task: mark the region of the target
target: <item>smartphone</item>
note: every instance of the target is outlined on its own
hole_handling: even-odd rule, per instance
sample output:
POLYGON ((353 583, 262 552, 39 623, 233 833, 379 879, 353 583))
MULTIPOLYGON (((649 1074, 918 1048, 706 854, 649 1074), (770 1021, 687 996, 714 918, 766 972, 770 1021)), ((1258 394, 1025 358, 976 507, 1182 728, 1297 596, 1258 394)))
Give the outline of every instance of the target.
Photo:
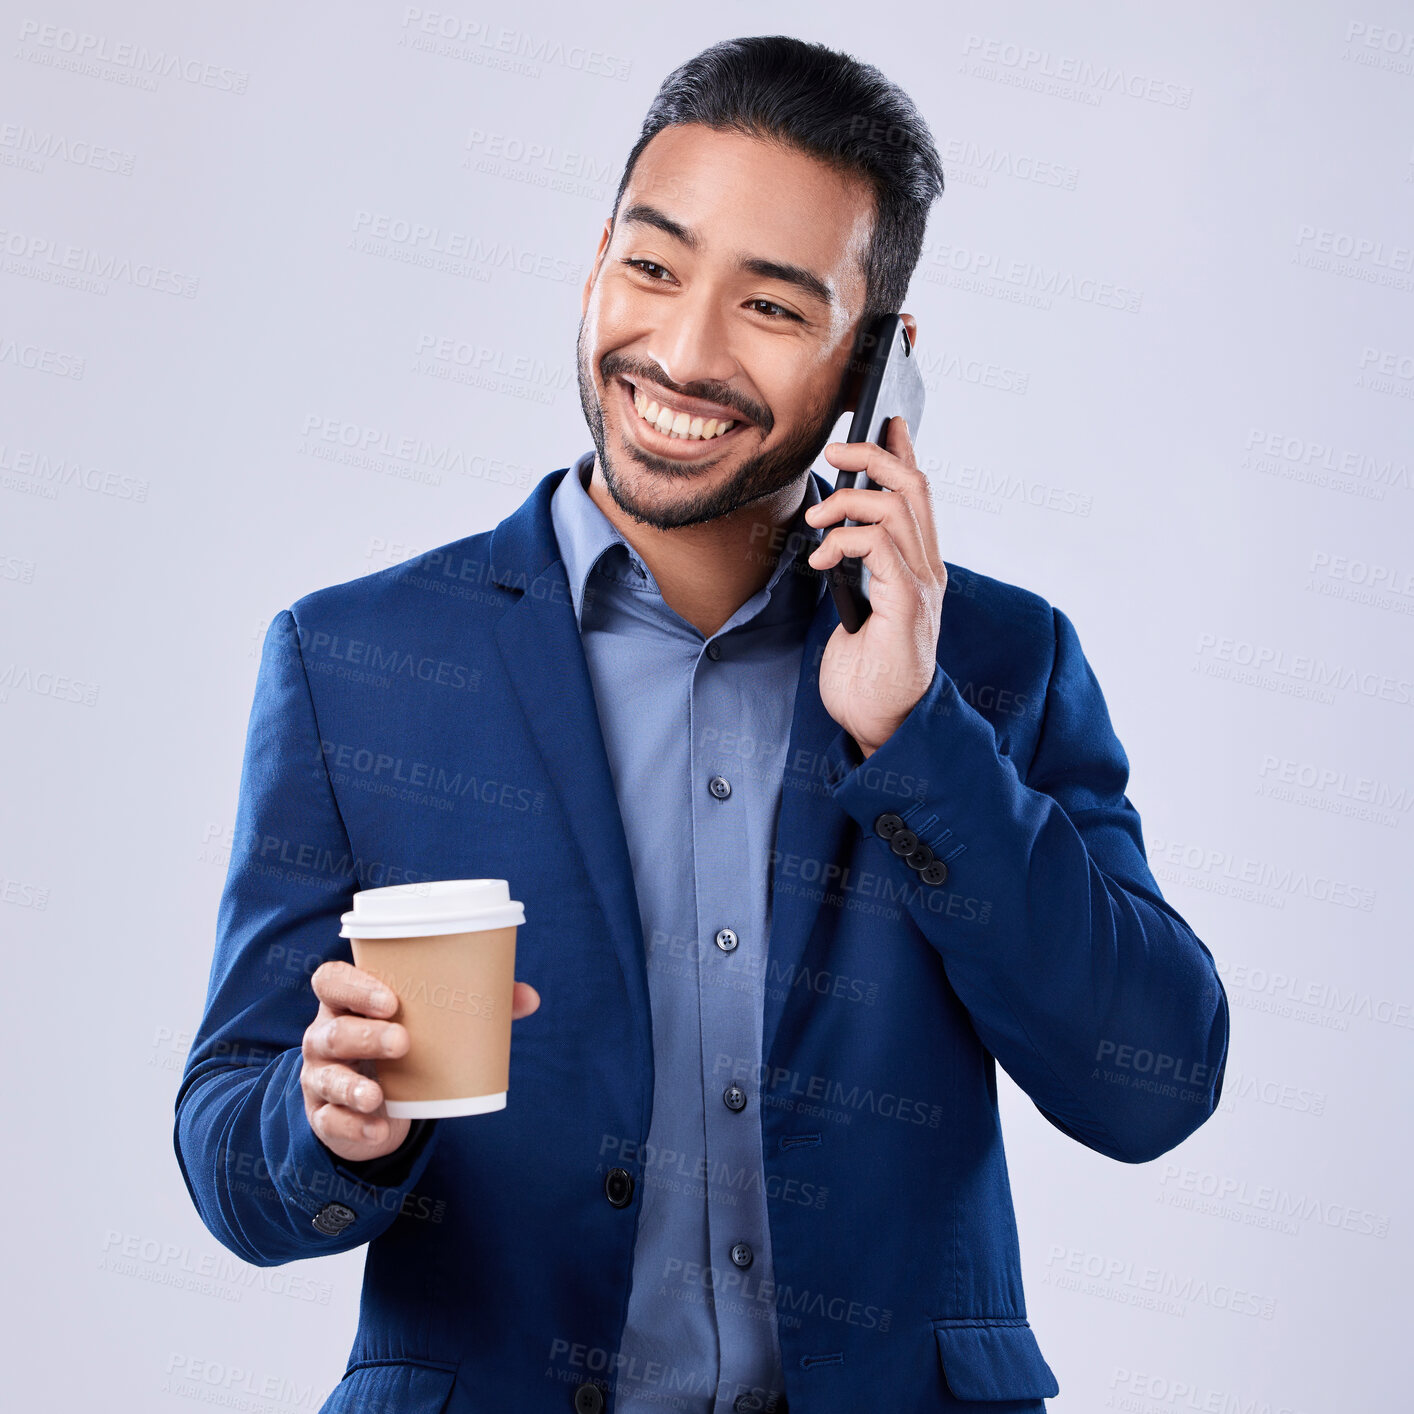
MULTIPOLYGON (((851 357, 851 371, 858 380, 854 412, 847 440, 852 443, 868 441, 884 447, 890 417, 902 416, 915 443, 924 405, 925 389, 909 336, 898 314, 885 314, 870 324, 858 339, 851 357)), ((849 633, 857 632, 871 612, 868 591, 869 572, 860 557, 845 557, 825 572, 841 621, 849 633)), ((840 470, 835 488, 883 489, 863 471, 840 470)), ((862 523, 846 517, 841 523, 847 527, 862 523)))

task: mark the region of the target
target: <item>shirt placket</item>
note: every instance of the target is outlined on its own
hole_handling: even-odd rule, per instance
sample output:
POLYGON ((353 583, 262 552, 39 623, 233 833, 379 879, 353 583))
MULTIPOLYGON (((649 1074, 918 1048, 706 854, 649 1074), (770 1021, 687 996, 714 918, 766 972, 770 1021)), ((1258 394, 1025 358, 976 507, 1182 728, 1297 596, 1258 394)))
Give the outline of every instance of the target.
POLYGON ((753 837, 763 822, 775 819, 771 769, 756 756, 761 744, 741 734, 740 701, 752 690, 748 665, 733 662, 728 639, 708 643, 695 669, 691 698, 691 754, 694 858, 697 913, 708 1241, 720 1353, 718 1412, 728 1414, 744 1391, 768 1387, 771 1379, 770 1348, 762 1349, 762 1333, 775 1327, 768 1221, 763 1186, 743 1179, 762 1172, 760 1108, 760 1020, 767 952, 768 907, 762 861, 772 842, 753 837))

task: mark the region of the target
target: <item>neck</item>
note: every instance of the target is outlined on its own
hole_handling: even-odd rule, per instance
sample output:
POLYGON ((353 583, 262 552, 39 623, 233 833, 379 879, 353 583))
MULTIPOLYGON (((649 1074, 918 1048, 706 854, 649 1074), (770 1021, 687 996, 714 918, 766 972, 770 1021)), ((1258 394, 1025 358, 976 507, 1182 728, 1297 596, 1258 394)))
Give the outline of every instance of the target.
POLYGON ((646 564, 669 607, 709 638, 747 601, 767 584, 786 545, 786 531, 806 496, 808 469, 793 483, 726 516, 694 525, 664 531, 633 519, 617 505, 608 491, 597 456, 586 492, 646 564))

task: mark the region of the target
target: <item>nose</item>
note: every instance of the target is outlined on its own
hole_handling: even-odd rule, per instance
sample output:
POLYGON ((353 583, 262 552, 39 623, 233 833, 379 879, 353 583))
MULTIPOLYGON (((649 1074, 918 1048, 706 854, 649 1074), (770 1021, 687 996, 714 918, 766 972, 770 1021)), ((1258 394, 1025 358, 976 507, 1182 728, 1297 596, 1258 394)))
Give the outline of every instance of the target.
POLYGON ((740 369, 729 346, 728 327, 717 298, 708 287, 699 287, 671 301, 663 301, 665 308, 662 319, 646 350, 648 356, 662 371, 665 380, 681 387, 699 381, 729 382, 740 369))

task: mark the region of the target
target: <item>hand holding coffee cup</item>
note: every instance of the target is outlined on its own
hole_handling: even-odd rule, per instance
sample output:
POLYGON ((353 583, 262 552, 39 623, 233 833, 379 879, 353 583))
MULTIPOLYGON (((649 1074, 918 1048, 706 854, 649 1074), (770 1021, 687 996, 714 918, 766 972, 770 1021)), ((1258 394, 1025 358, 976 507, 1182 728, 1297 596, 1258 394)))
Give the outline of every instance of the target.
POLYGON ((412 1117, 481 1113, 504 1106, 509 1054, 509 1024, 536 1011, 541 997, 530 984, 512 981, 515 923, 524 919, 519 903, 509 900, 506 882, 477 880, 394 887, 354 895, 355 911, 345 915, 342 936, 353 936, 358 967, 342 961, 324 962, 310 980, 321 1007, 304 1035, 301 1084, 310 1127, 325 1146, 345 1160, 357 1162, 392 1153, 405 1140, 412 1117), (378 1079, 381 1059, 402 1101, 386 1096, 388 1074, 378 1079), (358 934, 375 934, 383 945, 369 956, 368 940, 358 934), (409 1054, 420 1049, 419 1065, 409 1066, 409 1054), (398 939, 414 948, 400 954, 398 939))

